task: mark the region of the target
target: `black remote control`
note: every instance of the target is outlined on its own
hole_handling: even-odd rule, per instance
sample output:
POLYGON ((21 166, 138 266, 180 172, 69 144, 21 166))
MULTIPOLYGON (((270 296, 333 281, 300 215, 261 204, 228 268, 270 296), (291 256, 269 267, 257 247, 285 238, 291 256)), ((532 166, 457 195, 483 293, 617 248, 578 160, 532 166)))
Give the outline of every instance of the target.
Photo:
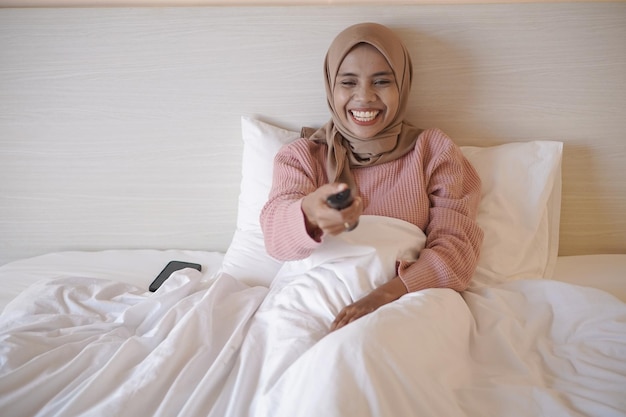
POLYGON ((200 264, 180 261, 170 261, 149 286, 149 291, 154 292, 162 285, 164 281, 168 279, 173 272, 186 268, 191 268, 195 269, 199 271, 202 269, 200 264))
POLYGON ((333 194, 327 198, 327 204, 332 208, 339 210, 341 210, 349 206, 353 202, 353 198, 351 194, 351 190, 349 188, 337 193, 333 194))

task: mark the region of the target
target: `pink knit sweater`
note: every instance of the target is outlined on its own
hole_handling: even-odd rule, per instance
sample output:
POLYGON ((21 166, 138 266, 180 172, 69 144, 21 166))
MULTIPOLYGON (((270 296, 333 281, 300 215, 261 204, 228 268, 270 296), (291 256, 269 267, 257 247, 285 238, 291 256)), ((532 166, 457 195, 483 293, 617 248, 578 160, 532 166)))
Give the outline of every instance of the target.
MULTIPOLYGON (((413 150, 398 160, 374 166, 351 169, 364 204, 364 214, 394 217, 415 224, 427 234, 426 248, 420 252, 419 260, 411 263, 404 262, 399 265, 398 274, 410 292, 432 287, 449 288, 460 291, 467 288, 476 266, 484 233, 475 222, 480 196, 480 178, 455 144, 439 129, 428 129, 420 135, 413 150)), ((320 244, 308 235, 301 207, 301 198, 328 182, 325 167, 327 145, 301 139, 282 148, 275 158, 272 190, 260 218, 268 253, 279 260, 293 260, 305 258, 320 244)))

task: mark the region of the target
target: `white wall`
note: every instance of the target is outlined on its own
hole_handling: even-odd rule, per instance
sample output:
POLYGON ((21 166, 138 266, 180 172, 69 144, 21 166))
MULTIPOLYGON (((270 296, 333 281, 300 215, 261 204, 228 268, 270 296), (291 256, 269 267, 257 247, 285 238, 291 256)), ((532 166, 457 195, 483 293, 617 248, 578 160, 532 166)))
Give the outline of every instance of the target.
POLYGON ((292 129, 323 123, 328 117, 322 82, 322 59, 333 36, 349 24, 369 20, 391 25, 406 41, 415 61, 415 78, 409 111, 412 122, 422 127, 438 126, 462 145, 545 139, 566 141, 563 165, 564 182, 561 224, 561 254, 622 253, 626 250, 626 140, 626 77, 626 3, 529 3, 520 4, 333 7, 69 8, 0 9, 0 263, 57 250, 146 248, 225 249, 234 230, 241 165, 240 115, 257 115, 292 129))

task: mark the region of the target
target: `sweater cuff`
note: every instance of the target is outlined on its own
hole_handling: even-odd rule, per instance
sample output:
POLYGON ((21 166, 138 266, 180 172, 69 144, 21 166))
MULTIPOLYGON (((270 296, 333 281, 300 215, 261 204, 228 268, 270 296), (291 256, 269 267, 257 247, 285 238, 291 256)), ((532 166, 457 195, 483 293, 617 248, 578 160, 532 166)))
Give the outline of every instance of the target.
POLYGON ((398 275, 406 287, 408 292, 413 292, 429 288, 437 288, 442 286, 440 281, 439 274, 433 262, 429 262, 421 256, 417 261, 400 261, 398 268, 398 275))
POLYGON ((288 206, 286 219, 288 234, 285 236, 283 241, 287 244, 300 248, 305 257, 308 255, 322 243, 315 240, 309 235, 307 231, 305 215, 302 211, 301 206, 302 199, 298 200, 293 202, 288 206))

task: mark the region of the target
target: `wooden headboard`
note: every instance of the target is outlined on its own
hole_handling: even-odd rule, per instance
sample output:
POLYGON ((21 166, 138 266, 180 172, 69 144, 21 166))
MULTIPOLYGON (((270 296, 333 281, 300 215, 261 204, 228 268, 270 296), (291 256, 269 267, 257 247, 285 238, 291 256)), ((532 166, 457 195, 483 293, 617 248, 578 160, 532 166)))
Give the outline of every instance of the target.
POLYGON ((365 21, 383 22, 398 31, 411 49, 415 66, 415 84, 409 112, 411 121, 422 127, 439 126, 461 144, 486 145, 538 139, 564 141, 560 254, 626 253, 626 40, 626 2, 466 4, 391 6, 346 6, 0 9, 0 263, 52 251, 145 248, 227 249, 235 224, 241 161, 240 115, 254 115, 288 128, 320 124, 328 119, 322 80, 322 59, 333 36, 349 24, 365 21))

